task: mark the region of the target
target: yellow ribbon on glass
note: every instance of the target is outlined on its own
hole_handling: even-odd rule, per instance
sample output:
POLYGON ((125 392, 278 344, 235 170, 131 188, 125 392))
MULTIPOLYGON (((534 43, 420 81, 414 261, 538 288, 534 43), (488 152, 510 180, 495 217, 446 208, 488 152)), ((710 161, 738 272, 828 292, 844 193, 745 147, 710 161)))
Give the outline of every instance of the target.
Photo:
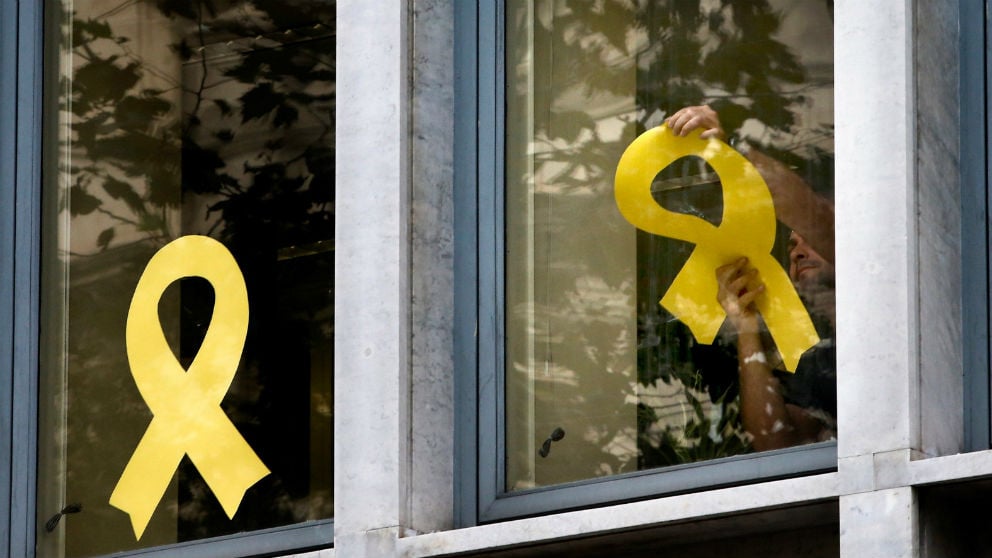
POLYGON ((615 179, 615 197, 620 212, 633 226, 650 233, 692 243, 696 246, 659 303, 687 326, 699 343, 711 344, 727 315, 718 301, 718 284, 714 270, 745 256, 757 271, 767 290, 755 303, 782 356, 785 369, 794 372, 802 354, 819 341, 811 319, 784 269, 770 253, 775 240, 776 218, 770 191, 755 167, 744 157, 728 145, 716 139, 702 140, 697 130, 685 137, 676 136, 666 125, 646 131, 632 142, 621 156, 615 179), (651 185, 658 173, 675 161, 686 156, 697 156, 709 163, 721 180, 723 192, 723 216, 718 227, 699 217, 666 210, 652 196, 651 185))
POLYGON ((248 305, 247 290, 241 271, 230 252, 219 242, 205 236, 185 236, 172 241, 153 256, 138 282, 127 317, 126 334, 127 355, 134 380, 153 417, 111 496, 110 504, 129 514, 136 539, 140 539, 184 455, 189 456, 229 517, 233 518, 247 489, 270 473, 220 407, 237 370, 248 328, 248 305), (183 369, 166 340, 158 316, 159 299, 170 284, 183 277, 202 277, 212 284, 215 295, 213 314, 201 346, 188 370, 183 369))

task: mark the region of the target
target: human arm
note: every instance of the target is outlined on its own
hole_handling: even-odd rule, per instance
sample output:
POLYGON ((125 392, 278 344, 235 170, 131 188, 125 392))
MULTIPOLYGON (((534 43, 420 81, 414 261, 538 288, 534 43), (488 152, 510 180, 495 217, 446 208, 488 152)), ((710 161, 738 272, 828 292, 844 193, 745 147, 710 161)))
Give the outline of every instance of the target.
POLYGON ((719 287, 718 299, 737 335, 741 413, 743 427, 752 437, 752 446, 758 451, 784 448, 817 439, 822 428, 821 424, 800 407, 787 403, 783 395, 783 388, 768 362, 766 355, 767 351, 760 334, 760 319, 754 302, 764 293, 764 287, 755 268, 749 266, 746 258, 741 258, 734 262, 718 268, 716 274, 719 287))
MULTIPOLYGON (((834 263, 834 211, 832 203, 814 192, 801 177, 779 161, 750 146, 742 151, 759 172, 766 183, 772 196, 777 218, 788 227, 804 238, 820 254, 830 262, 834 263)), ((683 107, 664 121, 674 133, 682 137, 697 129, 702 129, 701 139, 716 138, 726 142, 726 134, 720 123, 719 116, 712 108, 706 105, 683 107)))

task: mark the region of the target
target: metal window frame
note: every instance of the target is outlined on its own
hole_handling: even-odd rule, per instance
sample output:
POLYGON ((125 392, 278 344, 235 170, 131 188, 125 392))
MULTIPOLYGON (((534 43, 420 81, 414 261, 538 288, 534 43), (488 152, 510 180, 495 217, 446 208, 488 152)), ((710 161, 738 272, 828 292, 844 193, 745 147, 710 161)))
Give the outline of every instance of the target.
POLYGON ((503 2, 456 2, 455 7, 455 241, 455 411, 456 415, 455 486, 455 522, 458 527, 554 512, 837 470, 836 442, 745 455, 511 493, 504 492, 503 401, 503 241, 503 115, 504 109, 503 2))
MULTIPOLYGON (((46 103, 45 78, 49 76, 51 54, 44 43, 46 17, 43 2, 0 2, 0 162, 0 230, 0 555, 34 557, 37 532, 36 487, 37 483, 38 395, 40 320, 40 273, 44 144, 43 123, 46 103)), ((223 555, 258 556, 326 548, 333 544, 334 520, 330 519, 116 554, 120 556, 165 557, 179 554, 193 558, 223 555)))
POLYGON ((42 7, 40 2, 1 2, 0 7, 0 161, 4 162, 0 167, 0 410, 0 548, 9 556, 33 556, 36 437, 38 311, 40 239, 41 77, 41 45, 42 7))
POLYGON ((991 288, 990 281, 990 234, 988 218, 992 211, 988 187, 992 182, 992 167, 989 163, 990 128, 988 119, 992 113, 992 72, 989 67, 990 55, 990 22, 988 16, 989 3, 961 0, 959 4, 960 44, 960 84, 959 121, 963 124, 960 128, 960 150, 962 230, 962 315, 964 379, 964 441, 966 450, 974 451, 992 448, 990 437, 990 344, 989 333, 991 288))

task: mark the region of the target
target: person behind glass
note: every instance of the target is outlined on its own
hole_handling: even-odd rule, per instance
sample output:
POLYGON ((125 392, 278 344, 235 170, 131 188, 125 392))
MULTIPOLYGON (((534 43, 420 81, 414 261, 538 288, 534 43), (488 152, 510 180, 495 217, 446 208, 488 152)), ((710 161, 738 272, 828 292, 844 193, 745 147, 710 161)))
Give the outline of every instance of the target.
MULTIPOLYGON (((777 219, 804 238, 816 251, 832 263, 834 259, 834 212, 832 202, 817 194, 803 179, 781 162, 744 143, 735 146, 756 168, 766 183, 772 196, 777 219)), ((694 130, 701 129, 700 138, 705 139, 716 138, 727 142, 727 136, 720 123, 718 115, 712 108, 706 105, 683 107, 666 119, 665 123, 677 135, 684 137, 694 130)))
MULTIPOLYGON (((769 340, 765 336, 755 302, 766 291, 756 269, 750 266, 745 257, 718 268, 716 274, 719 286, 718 298, 728 317, 728 322, 736 331, 741 401, 741 415, 744 428, 750 435, 753 448, 760 451, 832 439, 836 436, 836 389, 835 352, 832 337, 826 337, 816 346, 804 354, 794 375, 776 371, 769 340)), ((834 269, 832 264, 809 245, 803 237, 794 232, 790 234, 789 276, 818 327, 821 336, 832 335, 834 328, 834 269)))
MULTIPOLYGON (((769 187, 778 219, 791 228, 789 256, 789 276, 812 318, 822 339, 819 344, 804 354, 794 375, 776 371, 775 353, 765 333, 755 302, 766 290, 756 270, 744 257, 715 270, 719 286, 718 298, 736 334, 738 358, 742 422, 755 450, 761 451, 832 439, 836 436, 836 370, 833 337, 834 328, 833 205, 817 194, 799 177, 781 163, 755 149, 749 149, 744 153, 762 175, 769 187)), ((684 136, 696 129, 702 128, 701 138, 726 138, 716 113, 708 106, 682 108, 665 121, 677 135, 684 136)))

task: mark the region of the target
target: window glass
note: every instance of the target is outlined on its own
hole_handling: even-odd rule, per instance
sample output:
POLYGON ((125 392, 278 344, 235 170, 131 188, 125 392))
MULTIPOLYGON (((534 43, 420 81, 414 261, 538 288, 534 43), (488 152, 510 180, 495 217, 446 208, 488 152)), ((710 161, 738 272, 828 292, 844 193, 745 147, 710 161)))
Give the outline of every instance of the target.
POLYGON ((64 4, 60 21, 52 21, 49 92, 48 164, 43 241, 43 316, 38 495, 38 555, 91 556, 331 518, 332 513, 335 29, 333 1, 271 0, 121 2, 117 0, 78 0, 64 4))
POLYGON ((836 437, 833 258, 833 109, 832 2, 783 0, 595 2, 509 0, 506 7, 505 159, 505 489, 511 491, 830 440, 836 437))

